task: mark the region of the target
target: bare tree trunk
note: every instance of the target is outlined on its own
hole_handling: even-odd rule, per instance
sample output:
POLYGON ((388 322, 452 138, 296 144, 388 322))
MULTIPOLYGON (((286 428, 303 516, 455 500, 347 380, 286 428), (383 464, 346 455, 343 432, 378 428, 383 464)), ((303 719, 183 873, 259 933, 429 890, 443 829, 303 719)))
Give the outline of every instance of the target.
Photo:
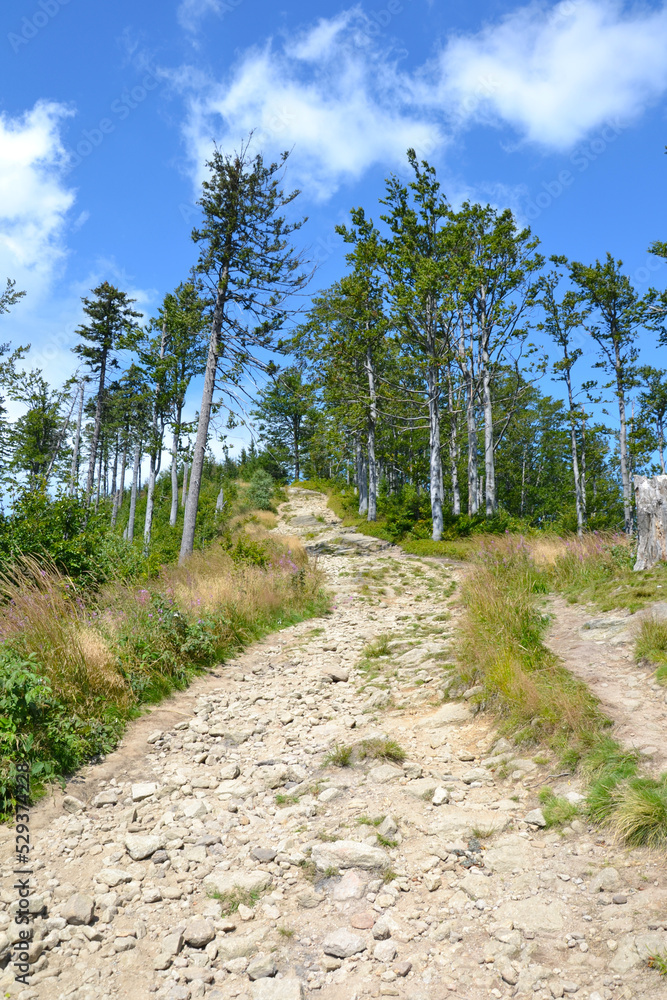
POLYGON ((522 476, 521 489, 520 512, 520 517, 523 517, 525 504, 525 483, 526 461, 526 446, 524 445, 522 456, 522 476))
POLYGON ((145 516, 143 547, 143 554, 147 555, 150 548, 150 542, 152 530, 152 523, 154 508, 154 495, 156 476, 156 456, 154 451, 151 451, 147 492, 147 500, 145 516))
POLYGON ((621 475, 623 494, 624 518, 624 531, 631 536, 633 527, 632 520, 632 502, 628 456, 627 427, 624 392, 622 381, 622 366, 618 344, 615 339, 614 343, 615 353, 615 365, 617 384, 617 391, 620 427, 619 442, 621 475))
POLYGON ((74 442, 70 478, 70 494, 74 493, 76 488, 78 477, 78 468, 82 421, 85 389, 85 380, 82 380, 79 391, 79 405, 74 442))
POLYGON ((171 494, 170 525, 173 528, 176 524, 178 513, 178 454, 180 442, 180 432, 182 408, 178 406, 176 415, 176 419, 173 433, 171 455, 171 494))
MULTIPOLYGON (((572 390, 570 369, 566 366, 565 373, 570 412, 571 449, 572 457, 573 474, 575 489, 575 497, 578 535, 582 536, 584 527, 584 505, 582 501, 582 488, 579 464, 578 448, 576 436, 576 427, 574 415, 574 403, 572 390)), ((569 359, 566 351, 565 356, 566 361, 569 359)))
POLYGON ((130 504, 128 524, 126 529, 125 536, 128 541, 133 541, 134 535, 134 529, 138 488, 138 482, 141 456, 142 452, 142 443, 137 439, 134 451, 134 458, 130 504))
POLYGON ((449 453, 453 496, 452 511, 455 517, 459 516, 461 512, 460 491, 458 475, 458 464, 459 454, 457 426, 451 370, 448 368, 447 376, 448 386, 448 407, 449 429, 449 453))
MULTIPOLYGON (((438 371, 434 364, 429 364, 427 372, 429 427, 430 481, 430 495, 433 527, 432 538, 436 541, 441 540, 443 529, 443 508, 444 488, 441 455, 438 371)), ((434 352, 430 352, 432 358, 434 352)))
POLYGON ((182 499, 182 506, 185 507, 187 498, 188 490, 188 483, 189 463, 184 460, 183 469, 182 499))
POLYGON ((101 431, 101 423, 106 370, 107 352, 103 348, 101 360, 94 424, 89 461, 86 491, 88 497, 91 497, 93 491, 95 468, 99 438, 101 431))
POLYGON ((486 325, 485 302, 485 290, 482 290, 481 333, 482 388, 483 396, 484 430, 486 515, 491 516, 496 512, 497 508, 495 473, 495 456, 493 426, 493 407, 491 393, 491 384, 489 348, 489 332, 486 325))
POLYGON ((356 431, 355 439, 356 476, 359 500, 359 515, 363 515, 367 514, 368 506, 368 486, 367 469, 361 434, 356 431))
POLYGON ((376 457, 375 444, 377 417, 377 398, 375 384, 375 375, 370 348, 368 348, 365 363, 369 386, 369 403, 367 432, 368 476, 368 505, 367 520, 373 523, 377 518, 377 505, 378 473, 376 457))
POLYGON ((112 469, 111 497, 113 497, 113 507, 115 507, 116 499, 119 450, 119 433, 117 430, 114 445, 114 459, 112 469))
POLYGON ((218 287, 205 373, 203 393, 192 463, 190 482, 184 516, 183 532, 179 560, 180 565, 193 552, 198 504, 211 412, 220 347, 220 339, 225 306, 228 276, 226 270, 218 287))
POLYGON ((463 316, 461 314, 460 323, 459 356, 464 375, 466 402, 466 423, 468 451, 467 458, 468 502, 468 516, 476 515, 479 506, 478 499, 478 446, 475 407, 475 393, 473 359, 473 345, 471 333, 470 353, 466 356, 465 345, 465 334, 463 316))
POLYGON ((95 510, 97 510, 99 505, 100 494, 102 478, 103 449, 99 449, 99 459, 98 461, 95 502, 95 510))
POLYGON ((658 446, 660 463, 662 474, 665 475, 664 446, 664 429, 662 420, 658 419, 657 423, 658 435, 658 446))
POLYGON ((127 430, 123 437, 120 472, 118 489, 114 497, 111 522, 113 528, 117 522, 117 518, 121 508, 124 494, 124 488, 126 468, 127 452, 127 430))
MULTIPOLYGON (((147 493, 147 500, 144 529, 144 555, 147 556, 149 551, 152 531, 152 523, 154 511, 154 496, 156 476, 160 466, 164 433, 164 415, 161 415, 158 421, 158 394, 159 388, 156 384, 152 410, 152 436, 150 458, 150 469, 147 493)), ((167 333, 166 322, 163 322, 160 349, 160 360, 164 359, 167 333)))

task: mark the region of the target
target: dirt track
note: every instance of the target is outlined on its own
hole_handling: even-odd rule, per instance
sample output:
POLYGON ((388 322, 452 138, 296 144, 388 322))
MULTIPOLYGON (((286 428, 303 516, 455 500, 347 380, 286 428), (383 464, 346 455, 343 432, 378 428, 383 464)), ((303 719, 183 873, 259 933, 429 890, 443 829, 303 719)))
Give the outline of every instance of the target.
MULTIPOLYGON (((576 820, 562 832, 541 829, 536 792, 545 780, 561 794, 577 797, 577 782, 549 779, 548 769, 498 740, 490 718, 471 712, 466 699, 446 701, 447 663, 456 626, 459 567, 412 557, 339 526, 321 495, 292 489, 277 530, 301 535, 325 572, 335 597, 332 615, 280 631, 132 725, 121 747, 101 764, 87 768, 66 789, 81 805, 58 796, 34 810, 35 944, 30 988, 17 987, 8 966, 1 984, 10 995, 43 1000, 238 998, 242 1000, 350 1000, 388 995, 413 1000, 484 1000, 514 996, 544 1000, 570 994, 579 1000, 658 999, 665 985, 644 960, 651 951, 667 950, 667 880, 663 858, 613 847, 595 830, 576 820), (346 769, 327 764, 327 754, 336 746, 366 747, 367 756, 346 769), (404 762, 373 759, 370 749, 385 746, 394 739, 408 754, 404 762), (220 900, 243 885, 243 904, 230 917, 222 914, 220 900), (390 636, 365 663, 361 650, 382 635, 390 636)), ((579 609, 558 608, 562 617, 550 640, 608 693, 610 707, 623 682, 609 679, 617 668, 629 682, 638 670, 620 653, 617 661, 580 630, 579 609)), ((0 956, 14 939, 10 830, 0 847, 3 869, 0 956)))

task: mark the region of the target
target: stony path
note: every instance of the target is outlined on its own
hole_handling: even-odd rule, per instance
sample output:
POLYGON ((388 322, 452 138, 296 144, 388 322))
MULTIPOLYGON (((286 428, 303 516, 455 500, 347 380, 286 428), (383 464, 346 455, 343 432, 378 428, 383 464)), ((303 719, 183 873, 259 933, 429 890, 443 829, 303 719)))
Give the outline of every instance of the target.
POLYGON ((585 681, 599 699, 605 712, 615 723, 613 734, 620 742, 642 752, 645 769, 657 775, 667 769, 667 690, 656 682, 653 667, 636 663, 634 657, 635 630, 642 613, 667 613, 667 605, 660 604, 632 616, 625 612, 606 614, 591 612, 590 608, 567 604, 562 598, 551 598, 550 603, 555 620, 547 638, 548 644, 562 659, 567 668, 585 681))
POLYGON ((549 776, 541 757, 520 756, 493 731, 492 720, 470 711, 465 696, 455 701, 449 647, 456 624, 458 568, 415 558, 339 527, 321 495, 293 489, 278 529, 302 536, 326 574, 335 596, 332 615, 283 630, 134 723, 118 751, 80 774, 61 795, 33 810, 34 840, 32 977, 28 989, 14 983, 7 955, 17 936, 12 869, 13 832, 6 830, 0 843, 3 883, 0 911, 0 961, 6 966, 0 987, 23 1000, 146 1000, 150 998, 226 1000, 352 1000, 386 996, 415 1000, 575 997, 579 1000, 658 1000, 665 983, 644 963, 647 953, 667 950, 667 882, 663 858, 619 849, 577 819, 563 832, 542 830, 536 791, 544 781, 576 799, 577 786, 549 776), (327 761, 333 748, 339 761, 352 749, 351 767, 327 761), (397 762, 396 743, 407 755, 397 762))

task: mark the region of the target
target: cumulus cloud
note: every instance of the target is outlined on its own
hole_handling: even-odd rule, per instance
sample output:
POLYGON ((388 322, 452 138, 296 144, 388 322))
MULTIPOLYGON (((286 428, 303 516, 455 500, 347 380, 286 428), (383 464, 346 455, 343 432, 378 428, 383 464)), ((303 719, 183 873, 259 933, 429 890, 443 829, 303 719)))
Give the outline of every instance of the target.
POLYGON ((566 0, 551 8, 540 2, 516 9, 499 23, 486 25, 478 34, 451 37, 430 69, 439 79, 421 77, 415 89, 415 99, 453 110, 460 122, 507 123, 523 138, 554 150, 565 150, 611 118, 634 119, 667 87, 667 8, 653 9, 644 6, 626 10, 622 3, 605 0, 566 0))
POLYGON ((63 237, 67 214, 75 201, 75 192, 64 183, 67 155, 60 137, 61 122, 73 112, 61 104, 41 100, 32 109, 16 119, 0 114, 0 283, 4 282, 5 274, 15 278, 21 287, 31 292, 40 292, 46 288, 66 253, 63 237))
POLYGON ((443 142, 438 122, 406 101, 407 88, 396 66, 374 42, 365 17, 357 8, 331 19, 321 19, 315 26, 292 39, 247 49, 225 79, 202 82, 199 70, 178 71, 171 79, 187 94, 188 109, 184 133, 198 184, 201 179, 201 168, 215 140, 225 148, 234 148, 254 129, 253 144, 268 156, 293 148, 290 174, 316 198, 326 199, 343 183, 356 180, 375 164, 394 166, 403 160, 408 146, 431 152, 443 142))

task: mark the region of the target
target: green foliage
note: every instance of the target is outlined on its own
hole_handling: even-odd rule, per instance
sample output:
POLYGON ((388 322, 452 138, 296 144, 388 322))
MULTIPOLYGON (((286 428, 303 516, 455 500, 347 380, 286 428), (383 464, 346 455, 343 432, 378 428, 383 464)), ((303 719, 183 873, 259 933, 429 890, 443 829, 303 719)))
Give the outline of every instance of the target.
POLYGON ((248 491, 248 499, 252 506, 260 510, 270 510, 274 509, 273 500, 274 502, 275 485, 274 481, 270 474, 262 469, 258 469, 253 473, 248 491))
POLYGON ((99 583, 117 574, 123 575, 131 570, 133 560, 128 546, 111 534, 108 521, 108 511, 104 508, 98 511, 92 510, 81 495, 72 496, 62 491, 54 496, 50 495, 43 485, 38 488, 16 488, 10 512, 0 517, 0 566, 6 568, 13 559, 20 555, 45 556, 71 578, 83 578, 92 583, 99 583))

